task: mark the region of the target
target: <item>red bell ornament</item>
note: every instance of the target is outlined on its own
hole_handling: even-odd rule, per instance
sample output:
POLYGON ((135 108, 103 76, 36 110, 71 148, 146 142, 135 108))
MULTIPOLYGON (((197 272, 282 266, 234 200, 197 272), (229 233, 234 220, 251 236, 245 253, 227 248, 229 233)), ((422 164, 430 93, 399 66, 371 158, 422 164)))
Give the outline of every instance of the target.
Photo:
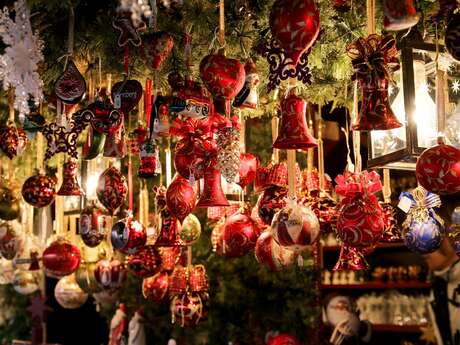
POLYGON ((127 195, 128 189, 126 180, 119 170, 114 167, 108 167, 100 176, 98 182, 97 190, 96 190, 98 199, 105 208, 113 215, 116 209, 122 205, 127 195))
POLYGON ((259 161, 258 157, 250 153, 240 153, 240 162, 239 173, 237 183, 243 189, 254 181, 256 177, 256 172, 259 166, 259 161))
POLYGON ((277 0, 273 6, 270 15, 270 27, 273 37, 277 40, 287 56, 291 58, 294 65, 297 64, 302 54, 312 47, 318 36, 320 28, 320 14, 317 8, 314 0, 277 0))
POLYGON ((215 164, 210 164, 206 169, 204 175, 204 188, 196 207, 201 208, 217 206, 230 206, 229 202, 228 202, 222 189, 221 180, 221 174, 219 170, 215 167, 215 164))
POLYGON ((196 326, 203 317, 203 302, 200 294, 196 293, 185 293, 185 294, 176 296, 172 299, 170 307, 171 311, 172 319, 173 324, 177 321, 181 327, 191 327, 196 326))
POLYGON ((112 290, 121 287, 125 280, 127 276, 127 272, 125 267, 120 261, 116 260, 102 260, 97 263, 94 273, 95 278, 99 285, 103 288, 108 290, 112 290))
POLYGON ((61 186, 57 194, 63 196, 80 196, 84 195, 84 192, 79 185, 77 177, 78 171, 78 165, 76 161, 71 159, 64 163, 63 170, 63 181, 61 186))
POLYGON ((87 207, 81 212, 79 220, 79 233, 81 237, 83 242, 88 246, 93 248, 99 245, 106 237, 108 230, 108 221, 107 217, 101 209, 94 204, 87 207))
POLYGON ((22 187, 22 195, 25 201, 34 207, 38 208, 45 207, 51 204, 54 200, 56 183, 56 179, 52 177, 45 175, 41 174, 37 174, 28 178, 24 183, 22 187))
POLYGON ((8 123, 7 125, 0 128, 0 149, 6 154, 9 159, 12 159, 16 156, 22 154, 26 147, 28 142, 28 138, 26 132, 22 128, 18 128, 12 123, 8 123))
POLYGON ((60 278, 64 276, 69 275, 76 271, 80 265, 81 257, 80 251, 77 246, 72 244, 63 238, 59 238, 51 243, 44 251, 42 255, 42 260, 46 275, 51 277, 60 278))
POLYGON ((297 256, 295 252, 292 251, 278 245, 273 239, 271 231, 264 231, 257 240, 255 247, 255 255, 258 262, 273 271, 279 271, 285 268, 290 266, 294 263, 297 256))
POLYGON ((163 271, 159 272, 153 276, 144 279, 142 285, 142 291, 143 295, 148 301, 155 302, 159 302, 165 299, 168 294, 169 282, 169 277, 167 272, 163 271))
POLYGON ((281 107, 281 116, 279 134, 273 146, 274 148, 283 149, 290 149, 297 150, 295 149, 307 150, 308 148, 317 147, 317 141, 309 132, 306 117, 306 101, 300 97, 293 94, 291 94, 286 98, 282 100, 281 107))
POLYGON ((142 43, 143 53, 147 66, 153 70, 158 71, 163 63, 170 55, 172 51, 174 44, 173 38, 166 32, 162 31, 160 32, 155 32, 148 34, 142 36, 142 43))
POLYGON ((441 142, 441 143, 424 151, 418 159, 416 165, 416 176, 419 184, 423 186, 427 191, 441 195, 454 194, 460 191, 460 150, 453 146, 447 145, 441 142))
POLYGON ((384 27, 386 31, 395 31, 406 30, 412 27, 418 23, 420 16, 417 12, 414 4, 414 0, 383 0, 382 4, 384 15, 384 27))
POLYGON ((157 273, 161 266, 161 257, 159 253, 158 249, 153 246, 145 246, 136 253, 129 256, 128 259, 128 269, 135 275, 143 278, 152 276, 157 273))
POLYGON ((197 195, 196 190, 194 186, 195 183, 191 184, 188 180, 177 174, 169 186, 166 193, 166 200, 167 206, 171 214, 175 217, 182 223, 187 216, 191 213, 194 208, 196 203, 197 195))
POLYGON ((123 253, 128 254, 133 254, 140 250, 146 243, 147 237, 146 229, 143 224, 136 220, 131 216, 129 216, 117 222, 113 225, 111 233, 111 241, 113 248, 123 253))

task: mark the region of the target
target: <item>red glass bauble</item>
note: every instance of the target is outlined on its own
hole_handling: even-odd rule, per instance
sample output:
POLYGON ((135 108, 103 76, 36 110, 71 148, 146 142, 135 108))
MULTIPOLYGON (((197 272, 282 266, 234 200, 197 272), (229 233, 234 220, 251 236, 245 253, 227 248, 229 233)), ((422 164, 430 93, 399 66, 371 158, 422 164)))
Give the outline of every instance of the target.
POLYGON ((385 15, 384 20, 384 27, 386 31, 395 31, 406 30, 417 24, 419 20, 420 16, 417 12, 415 5, 414 0, 383 0, 382 3, 383 11, 385 15))
POLYGON ((205 164, 203 157, 194 151, 194 146, 189 144, 184 141, 180 141, 176 146, 174 158, 174 166, 176 170, 180 175, 186 179, 190 179, 192 175, 195 180, 201 179, 204 174, 205 164))
POLYGON ((195 206, 197 198, 196 190, 192 184, 187 180, 179 175, 177 174, 169 186, 166 193, 166 200, 168 208, 171 214, 177 218, 182 223, 185 218, 191 213, 195 206))
POLYGON ((163 271, 155 274, 154 276, 146 278, 143 281, 142 288, 143 296, 148 300, 152 302, 159 302, 165 299, 168 294, 169 281, 169 277, 167 272, 163 271))
POLYGON ((271 231, 264 231, 257 240, 255 247, 255 255, 258 262, 273 271, 278 271, 290 266, 294 263, 297 256, 295 252, 292 251, 278 245, 273 239, 271 231))
POLYGON ((153 246, 145 246, 136 253, 128 257, 128 268, 131 272, 137 276, 145 278, 153 275, 158 272, 161 267, 161 257, 159 253, 158 249, 153 246))
POLYGON ((62 238, 59 238, 48 246, 44 251, 42 256, 42 260, 46 275, 51 276, 51 277, 60 278, 64 276, 69 275, 76 271, 80 264, 81 258, 80 250, 74 245, 62 238))
POLYGON ((127 275, 127 271, 124 265, 120 261, 116 260, 102 260, 97 263, 94 273, 95 278, 98 283, 102 288, 111 290, 121 287, 125 280, 127 275))
POLYGON ((260 233, 260 230, 255 221, 250 216, 247 210, 234 214, 227 219, 224 225, 223 232, 224 255, 228 257, 240 257, 244 255, 254 248, 257 239, 260 233))
POLYGON ((175 323, 177 322, 181 327, 191 327, 196 326, 203 317, 203 302, 200 294, 196 293, 187 293, 185 294, 176 296, 172 299, 170 308, 172 316, 172 322, 175 323))
POLYGON ((273 186, 264 190, 259 199, 256 206, 258 210, 258 214, 263 223, 270 226, 274 215, 280 210, 286 206, 287 189, 280 187, 273 187, 273 186))
POLYGON ((294 64, 298 63, 300 56, 314 44, 318 36, 320 28, 320 14, 315 4, 314 0, 277 0, 272 8, 270 16, 270 27, 273 37, 277 39, 287 56, 291 58, 294 64))
POLYGON ((5 126, 0 127, 0 149, 6 154, 9 159, 13 158, 24 151, 26 147, 28 142, 28 138, 26 132, 21 128, 17 128, 14 124, 10 123, 5 126))
POLYGON ((268 345, 301 345, 301 343, 298 338, 292 335, 288 334, 280 334, 269 338, 267 344, 268 345))
POLYGON ((100 175, 96 192, 98 199, 105 208, 113 215, 116 209, 122 205, 127 195, 128 189, 126 180, 119 170, 114 167, 109 167, 100 175))
POLYGON ((259 161, 258 157, 250 153, 240 153, 240 161, 239 174, 237 184, 241 186, 243 189, 248 185, 254 181, 256 177, 256 172, 259 165, 259 161))
POLYGON ((174 44, 173 38, 166 32, 163 31, 159 32, 155 32, 147 34, 142 36, 142 42, 143 54, 146 61, 147 66, 156 71, 160 69, 162 64, 169 56, 173 48, 174 44))
POLYGON ((79 233, 83 241, 87 246, 92 247, 96 247, 105 239, 108 232, 108 218, 100 208, 93 204, 83 209, 80 215, 79 222, 79 233))
POLYGON ((111 240, 113 248, 126 254, 133 254, 140 250, 146 244, 147 236, 146 230, 143 224, 136 220, 131 216, 129 216, 117 222, 113 225, 111 233, 111 240))
POLYGON ((28 178, 24 183, 22 187, 22 195, 25 201, 34 207, 38 208, 45 207, 51 204, 54 200, 56 183, 56 179, 46 175, 38 174, 28 178))
POLYGON ((416 168, 416 176, 419 183, 421 185, 428 191, 437 194, 443 195, 450 194, 454 194, 460 191, 460 150, 452 146, 441 143, 424 151, 417 161, 416 168))

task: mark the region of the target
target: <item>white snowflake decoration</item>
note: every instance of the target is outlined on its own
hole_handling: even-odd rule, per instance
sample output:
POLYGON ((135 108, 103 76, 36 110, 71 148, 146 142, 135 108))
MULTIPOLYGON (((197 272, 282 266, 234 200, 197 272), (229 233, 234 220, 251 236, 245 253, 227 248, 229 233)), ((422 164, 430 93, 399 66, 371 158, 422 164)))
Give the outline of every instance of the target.
POLYGON ((458 80, 454 80, 451 87, 453 92, 456 94, 460 91, 460 81, 458 80))
POLYGON ((118 9, 120 11, 124 11, 131 12, 131 18, 134 26, 139 27, 142 23, 142 17, 146 18, 150 18, 152 15, 152 10, 149 4, 149 0, 120 0, 120 5, 118 9))
POLYGON ((37 33, 33 33, 30 22, 30 14, 26 4, 25 0, 18 0, 15 4, 15 21, 10 18, 9 10, 5 7, 0 13, 0 37, 7 47, 4 54, 0 56, 0 78, 2 81, 4 91, 11 87, 15 88, 15 95, 14 108, 20 113, 20 118, 29 113, 28 100, 31 95, 37 104, 43 97, 43 83, 38 73, 38 65, 43 59, 42 48, 43 50, 43 44, 37 33))

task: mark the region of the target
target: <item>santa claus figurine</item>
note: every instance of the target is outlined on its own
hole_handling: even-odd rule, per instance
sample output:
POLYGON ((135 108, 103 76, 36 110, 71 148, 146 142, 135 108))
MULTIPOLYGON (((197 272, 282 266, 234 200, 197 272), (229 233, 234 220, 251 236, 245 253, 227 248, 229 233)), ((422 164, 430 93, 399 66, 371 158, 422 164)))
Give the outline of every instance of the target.
POLYGON ((108 345, 120 345, 125 343, 125 341, 122 342, 124 334, 126 330, 127 324, 127 320, 126 307, 124 304, 120 304, 113 317, 110 324, 110 330, 109 341, 108 345))
POLYGON ((129 323, 128 330, 129 330, 128 345, 145 345, 146 343, 144 323, 144 311, 141 307, 140 309, 136 311, 134 315, 131 319, 129 323))

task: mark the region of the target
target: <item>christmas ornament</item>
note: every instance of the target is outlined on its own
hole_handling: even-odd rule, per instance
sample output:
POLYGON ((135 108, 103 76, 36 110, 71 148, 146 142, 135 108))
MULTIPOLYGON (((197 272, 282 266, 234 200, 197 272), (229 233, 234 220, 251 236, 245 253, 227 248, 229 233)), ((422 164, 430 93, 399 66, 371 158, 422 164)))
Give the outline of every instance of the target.
POLYGON ((326 306, 324 314, 325 314, 325 320, 334 330, 330 340, 331 343, 335 345, 339 345, 343 343, 344 339, 358 337, 361 325, 360 321, 356 314, 355 308, 349 297, 341 296, 334 296, 329 301, 326 306))
POLYGON ((76 309, 82 306, 86 302, 88 298, 88 294, 83 291, 78 285, 75 280, 75 277, 72 273, 72 275, 61 278, 55 287, 54 294, 55 298, 59 305, 65 309, 76 309))
POLYGON ((111 95, 114 105, 115 109, 120 109, 125 114, 127 114, 137 106, 142 96, 143 92, 142 84, 136 80, 129 80, 127 79, 114 84, 111 91, 111 95))
POLYGON ((157 209, 160 214, 161 221, 160 232, 158 237, 155 243, 156 246, 176 247, 182 245, 178 237, 177 233, 179 225, 178 220, 170 212, 167 206, 166 197, 166 192, 165 187, 153 189, 156 193, 156 197, 157 209))
POLYGON ((0 149, 6 154, 9 159, 13 159, 14 157, 23 153, 26 147, 28 142, 28 138, 26 132, 22 129, 16 127, 14 123, 9 123, 5 126, 0 127, 0 149))
POLYGON ((136 155, 140 153, 140 145, 145 142, 148 134, 148 132, 146 128, 140 124, 138 124, 138 127, 128 134, 129 138, 128 143, 129 148, 132 155, 136 155))
POLYGON ((93 248, 99 245, 106 237, 108 230, 108 221, 107 217, 100 208, 99 208, 93 203, 83 209, 80 215, 79 222, 79 233, 81 237, 83 242, 89 247, 93 248))
MULTIPOLYGON (((318 171, 316 169, 311 171, 306 170, 302 172, 301 179, 301 189, 308 192, 308 194, 313 195, 318 195, 319 192, 321 192, 320 187, 320 179, 318 171)), ((330 176, 324 173, 323 180, 323 191, 327 192, 331 192, 333 189, 332 182, 330 176)))
POLYGON ((105 208, 113 215, 115 210, 122 205, 126 197, 128 190, 127 182, 122 174, 114 167, 108 167, 100 176, 98 182, 97 190, 96 190, 98 199, 105 208))
POLYGON ((108 100, 104 100, 98 98, 95 102, 89 105, 83 112, 85 114, 90 118, 90 122, 93 129, 97 132, 101 134, 111 135, 117 133, 124 124, 124 117, 122 112, 114 107, 108 100))
POLYGON ((40 258, 44 249, 42 244, 39 238, 32 234, 26 233, 23 237, 23 243, 20 248, 13 260, 13 263, 16 268, 21 270, 36 271, 40 269, 40 258))
POLYGON ((126 279, 127 273, 125 266, 119 261, 115 259, 109 260, 104 260, 99 261, 96 266, 94 273, 95 278, 98 283, 103 289, 107 289, 111 290, 120 288, 126 279))
MULTIPOLYGON (((270 187, 268 186, 288 187, 288 178, 287 165, 285 161, 281 163, 274 164, 270 166, 269 172, 264 183, 265 185, 263 189, 270 187)), ((300 184, 301 173, 298 164, 296 164, 296 186, 299 186, 300 184)))
POLYGON ((396 219, 395 218, 395 211, 393 207, 390 203, 384 203, 380 203, 383 212, 384 230, 381 241, 384 242, 392 242, 399 241, 402 239, 400 230, 396 219))
POLYGON ((182 223, 187 216, 191 213, 194 208, 196 203, 197 195, 196 190, 194 184, 189 184, 191 183, 180 175, 176 175, 171 183, 168 188, 166 194, 166 202, 169 210, 171 214, 175 217, 182 223))
POLYGON ((256 172, 259 166, 259 158, 251 153, 240 153, 240 160, 239 171, 236 183, 243 189, 254 181, 256 177, 256 172))
POLYGON ((312 209, 318 219, 320 225, 320 229, 323 234, 331 233, 336 230, 337 217, 338 217, 336 206, 336 201, 329 196, 328 194, 324 193, 325 194, 313 195, 307 196, 301 199, 300 203, 312 209))
POLYGON ((175 296, 184 294, 187 290, 187 270, 184 266, 180 265, 176 265, 174 269, 169 278, 169 288, 168 292, 170 297, 174 297, 175 296))
POLYGON ((269 166, 261 167, 259 166, 256 171, 256 175, 254 183, 254 188, 255 192, 259 193, 261 192, 270 186, 267 182, 268 177, 272 166, 272 164, 267 165, 269 166))
POLYGON ((273 218, 275 214, 286 206, 287 189, 279 187, 273 186, 267 189, 260 195, 256 206, 258 211, 258 215, 264 224, 271 225, 273 218))
POLYGON ((0 253, 2 257, 8 260, 12 260, 22 248, 24 244, 24 233, 22 228, 22 224, 15 220, 16 221, 2 222, 0 224, 0 253))
POLYGON ((19 217, 20 211, 20 206, 19 202, 18 191, 9 183, 4 184, 0 184, 0 219, 10 221, 8 220, 13 220, 19 217))
POLYGON ((344 197, 338 207, 337 232, 338 237, 343 243, 338 261, 333 270, 342 270, 347 269, 354 270, 358 270, 367 268, 367 264, 361 252, 361 251, 374 245, 378 242, 381 237, 384 230, 384 226, 382 210, 377 198, 374 194, 382 189, 379 175, 375 172, 369 172, 365 171, 361 173, 352 173, 346 171, 344 175, 339 175, 335 180, 337 184, 336 189, 336 193, 344 197))
POLYGON ((138 175, 142 178, 151 178, 161 174, 161 162, 160 162, 158 146, 151 140, 147 139, 145 142, 140 145, 139 153, 140 157, 139 170, 138 175))
POLYGON ((78 170, 78 163, 74 160, 70 159, 64 163, 63 168, 63 181, 61 186, 56 195, 69 196, 83 196, 84 192, 79 185, 77 178, 78 170))
POLYGON ((106 139, 104 143, 103 154, 104 157, 115 158, 122 159, 126 155, 125 134, 125 127, 123 122, 115 133, 111 133, 107 134, 106 139))
POLYGON ((157 248, 153 246, 146 246, 141 248, 137 253, 133 254, 128 257, 128 268, 131 272, 137 276, 144 278, 152 276, 157 273, 161 266, 161 257, 157 248))
POLYGON ((134 315, 131 319, 128 326, 129 334, 128 341, 128 345, 146 345, 145 325, 144 325, 146 321, 144 317, 144 312, 142 307, 136 311, 134 315))
POLYGON ((179 231, 179 237, 182 242, 186 245, 191 245, 197 241, 200 237, 201 233, 201 224, 198 218, 193 214, 189 214, 183 222, 181 227, 179 231))
POLYGON ((38 36, 38 32, 33 34, 30 21, 30 13, 25 0, 17 0, 14 5, 15 13, 14 20, 6 7, 0 13, 0 37, 5 46, 3 55, 0 56, 0 78, 2 82, 4 90, 8 90, 10 87, 14 89, 14 108, 19 111, 20 118, 29 113, 29 99, 31 96, 37 104, 43 97, 42 89, 43 83, 38 72, 38 66, 43 60, 42 50, 43 48, 43 43, 38 36))
POLYGON ((210 166, 206 168, 204 175, 204 187, 201 195, 196 207, 200 208, 216 206, 229 206, 229 204, 222 189, 221 182, 221 175, 220 171, 216 168, 215 164, 211 164, 210 166))
POLYGON ((22 187, 22 195, 25 201, 34 207, 38 208, 45 207, 51 204, 54 200, 55 192, 56 179, 50 176, 45 175, 41 174, 37 174, 28 178, 24 183, 22 187))
POLYGON ((84 142, 82 150, 82 158, 85 160, 91 160, 97 157, 102 151, 105 143, 106 135, 97 132, 90 126, 88 129, 85 142, 84 142))
POLYGON ((237 180, 240 164, 240 126, 237 117, 233 117, 232 120, 233 123, 223 127, 218 130, 216 139, 218 148, 217 159, 217 167, 220 171, 222 176, 226 179, 227 182, 232 183, 237 180))
POLYGON ((180 251, 180 247, 161 247, 160 246, 159 251, 161 258, 161 270, 166 271, 172 271, 179 260, 180 251))
MULTIPOLYGON (((460 14, 457 13, 453 15, 448 23, 445 34, 445 47, 454 60, 460 61, 460 51, 459 47, 460 37, 460 14)), ((454 6, 456 7, 456 3, 454 6)))
POLYGON ((209 289, 209 285, 205 267, 202 265, 189 265, 187 269, 188 269, 188 273, 189 291, 196 293, 206 293, 209 289))
POLYGON ((300 149, 305 150, 313 147, 317 147, 316 139, 309 133, 308 126, 306 120, 306 101, 303 99, 293 94, 291 94, 281 101, 281 117, 278 136, 273 145, 274 148, 283 149, 300 149))
POLYGON ((160 32, 155 32, 148 34, 142 36, 143 42, 142 47, 145 60, 148 67, 155 71, 159 70, 162 64, 167 60, 171 53, 173 48, 174 44, 173 38, 166 32, 162 31, 160 32))
POLYGON ((359 114, 355 122, 352 126, 353 130, 367 131, 374 130, 386 130, 398 128, 402 126, 393 112, 390 105, 388 95, 388 88, 392 72, 399 69, 398 53, 395 40, 392 35, 384 36, 373 34, 365 38, 360 38, 355 42, 347 47, 347 54, 351 58, 354 71, 353 80, 358 80, 362 90, 362 102, 359 114))
POLYGON ((146 230, 144 226, 139 221, 135 220, 132 216, 129 216, 115 223, 112 228, 111 235, 111 241, 113 248, 124 253, 129 254, 133 254, 137 252, 146 244, 147 236, 146 230))
POLYGON ((460 150, 452 146, 440 142, 439 144, 424 151, 418 159, 416 166, 416 176, 419 184, 421 185, 430 192, 443 195, 448 194, 454 194, 460 191, 460 150))
POLYGON ((192 327, 198 324, 201 319, 202 321, 203 313, 203 306, 202 299, 199 294, 195 293, 187 293, 182 295, 176 296, 172 299, 170 309, 171 309, 172 321, 174 323, 177 321, 181 327, 192 327))
POLYGON ((123 345, 124 343, 123 337, 126 331, 127 325, 127 311, 125 305, 121 303, 115 313, 111 321, 110 326, 109 340, 108 345, 123 345))
POLYGON ((71 274, 76 271, 80 264, 81 258, 80 250, 77 247, 61 237, 59 237, 49 245, 44 251, 42 256, 42 260, 46 275, 51 277, 60 278, 71 274))
POLYGON ((208 220, 212 221, 216 221, 227 217, 237 212, 240 208, 240 203, 236 201, 230 201, 230 206, 226 207, 219 207, 221 206, 213 207, 208 207, 207 210, 207 216, 208 220))
POLYGON ((260 230, 254 220, 250 217, 249 210, 245 209, 229 217, 225 222, 223 230, 223 246, 224 244, 223 254, 227 257, 240 257, 248 253, 252 249, 254 248, 256 241, 260 233, 260 230))
POLYGON ((385 30, 390 31, 397 31, 406 30, 412 27, 418 23, 420 16, 417 12, 413 0, 384 0, 382 4, 384 13, 385 14, 384 23, 385 30))
POLYGON ((114 20, 112 24, 113 27, 120 32, 117 43, 118 43, 118 46, 123 47, 129 43, 136 47, 140 46, 142 42, 140 35, 141 31, 145 30, 146 26, 142 21, 137 27, 133 25, 131 18, 125 15, 121 15, 114 20))
POLYGON ((240 108, 245 109, 256 109, 258 105, 259 97, 257 88, 260 82, 260 77, 255 64, 250 57, 246 62, 244 67, 245 71, 245 82, 243 87, 235 98, 233 105, 240 108))
POLYGON ((159 302, 165 299, 168 293, 169 279, 167 272, 161 271, 154 275, 155 276, 149 277, 144 279, 142 285, 142 291, 144 298, 152 302, 159 302))
POLYGON ((80 102, 84 95, 86 91, 86 85, 84 77, 82 76, 74 62, 70 59, 67 63, 65 71, 63 73, 57 80, 54 87, 54 91, 57 97, 63 102, 69 104, 76 104, 80 102))
POLYGON ((28 271, 16 270, 14 273, 13 283, 13 287, 15 291, 23 295, 28 295, 33 293, 38 290, 40 285, 40 281, 38 273, 28 271))
POLYGON ((78 268, 75 273, 75 280, 78 285, 85 293, 89 294, 93 294, 102 291, 101 287, 96 280, 95 275, 95 271, 98 263, 88 262, 89 263, 82 262, 78 268))
POLYGON ((282 333, 269 338, 267 345, 301 345, 301 343, 298 339, 298 338, 290 334, 284 333, 282 333))
POLYGON ((12 261, 4 258, 0 258, 0 285, 2 285, 13 284, 14 278, 14 274, 15 272, 12 261))
POLYGON ((255 255, 258 262, 273 271, 278 271, 290 266, 294 263, 297 256, 295 252, 287 249, 278 245, 273 239, 271 231, 264 231, 259 237, 256 242, 255 249, 255 255))

